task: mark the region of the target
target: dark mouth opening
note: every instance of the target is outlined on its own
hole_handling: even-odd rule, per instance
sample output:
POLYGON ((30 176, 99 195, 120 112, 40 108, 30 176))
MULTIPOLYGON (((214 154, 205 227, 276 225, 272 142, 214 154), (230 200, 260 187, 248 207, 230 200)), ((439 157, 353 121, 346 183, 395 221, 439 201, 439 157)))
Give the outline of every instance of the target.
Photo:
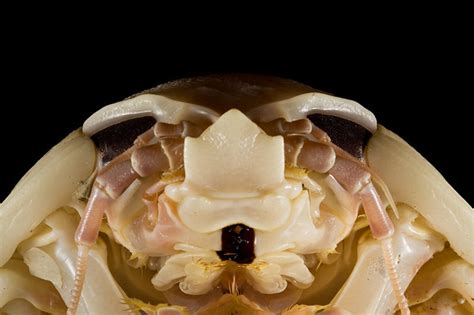
POLYGON ((255 233, 254 229, 240 223, 222 228, 222 250, 217 252, 217 253, 221 260, 230 260, 240 264, 251 264, 255 257, 254 250, 255 233))

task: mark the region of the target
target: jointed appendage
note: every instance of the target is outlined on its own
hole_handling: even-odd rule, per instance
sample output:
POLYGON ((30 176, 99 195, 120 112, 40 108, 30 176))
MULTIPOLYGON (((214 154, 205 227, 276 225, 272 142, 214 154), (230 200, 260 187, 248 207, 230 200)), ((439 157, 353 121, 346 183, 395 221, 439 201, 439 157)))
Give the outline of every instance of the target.
MULTIPOLYGON (((76 231, 75 240, 78 246, 78 254, 76 262, 76 272, 68 311, 68 315, 76 314, 79 303, 87 269, 88 257, 89 250, 96 242, 104 214, 109 209, 112 202, 117 198, 138 178, 182 167, 182 158, 183 138, 190 135, 196 135, 203 129, 188 122, 183 122, 177 126, 163 123, 158 123, 152 128, 137 138, 133 146, 100 169, 94 183, 84 214, 76 231)), ((143 199, 149 208, 149 219, 152 225, 156 217, 156 199, 162 188, 159 182, 148 189, 143 199)))
POLYGON ((361 197, 363 206, 373 235, 380 243, 382 250, 386 271, 389 277, 394 295, 395 295, 398 305, 402 314, 408 314, 410 313, 407 301, 402 290, 397 272, 395 268, 395 263, 392 246, 392 237, 394 233, 394 229, 393 224, 383 206, 379 196, 373 184, 369 183, 359 193, 361 197))
MULTIPOLYGON (((198 136, 204 128, 187 122, 183 122, 177 125, 158 123, 149 130, 137 138, 134 145, 98 171, 85 212, 75 235, 75 240, 78 245, 78 255, 76 263, 76 271, 68 314, 76 314, 86 274, 89 250, 96 242, 103 217, 113 202, 138 178, 180 168, 183 164, 183 139, 187 136, 198 136)), ((380 181, 365 164, 332 143, 328 135, 305 119, 289 122, 279 119, 259 126, 269 135, 283 135, 285 143, 285 162, 314 172, 330 174, 349 193, 358 197, 362 204, 374 238, 380 241, 386 269, 395 296, 402 314, 409 314, 408 304, 403 294, 395 266, 391 241, 394 233, 394 227, 371 180, 380 181)), ((148 208, 147 219, 151 228, 157 223, 158 213, 157 200, 166 185, 161 180, 147 189, 142 199, 148 208)), ((383 189, 396 213, 394 203, 383 185, 383 189)))
MULTIPOLYGON (((408 304, 403 292, 395 266, 392 247, 392 237, 394 233, 394 226, 384 207, 375 187, 372 182, 372 175, 370 169, 361 162, 330 142, 330 138, 321 130, 314 125, 310 135, 293 135, 284 137, 286 147, 285 158, 289 163, 320 173, 328 173, 332 176, 350 193, 359 197, 365 211, 373 237, 380 241, 386 270, 389 277, 394 295, 402 314, 410 314, 408 304)), ((387 196, 395 214, 397 213, 390 195, 387 196)), ((386 195, 388 190, 383 190, 386 195)))

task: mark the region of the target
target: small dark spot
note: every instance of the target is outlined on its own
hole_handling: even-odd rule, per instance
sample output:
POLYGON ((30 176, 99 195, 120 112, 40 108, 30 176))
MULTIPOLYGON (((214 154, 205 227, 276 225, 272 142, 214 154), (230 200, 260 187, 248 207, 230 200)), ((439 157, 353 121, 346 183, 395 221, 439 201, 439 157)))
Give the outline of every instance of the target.
POLYGON ((253 229, 243 224, 237 224, 235 225, 231 225, 223 228, 221 237, 222 243, 222 250, 217 252, 221 260, 230 260, 242 264, 251 263, 255 257, 254 252, 254 248, 255 234, 253 229))

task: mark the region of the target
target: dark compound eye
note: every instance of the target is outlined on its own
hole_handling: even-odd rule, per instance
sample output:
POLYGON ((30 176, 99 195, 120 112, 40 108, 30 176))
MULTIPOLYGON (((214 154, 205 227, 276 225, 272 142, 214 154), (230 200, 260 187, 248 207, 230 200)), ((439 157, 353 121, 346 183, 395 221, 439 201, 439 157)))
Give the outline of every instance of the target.
POLYGON ((326 132, 330 137, 332 142, 359 159, 363 157, 363 152, 366 145, 372 134, 365 128, 351 121, 341 118, 333 116, 318 114, 314 114, 307 117, 315 125, 326 132))
POLYGON ((156 123, 156 119, 152 117, 142 117, 125 121, 109 127, 98 132, 91 137, 100 152, 102 160, 104 163, 108 162, 132 146, 137 137, 152 127, 156 123))

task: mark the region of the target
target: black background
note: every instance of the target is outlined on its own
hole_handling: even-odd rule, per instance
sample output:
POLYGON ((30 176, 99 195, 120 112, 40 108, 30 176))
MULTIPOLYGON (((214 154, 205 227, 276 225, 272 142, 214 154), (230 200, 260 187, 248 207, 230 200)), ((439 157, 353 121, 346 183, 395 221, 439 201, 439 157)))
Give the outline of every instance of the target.
POLYGON ((214 36, 204 41, 195 34, 176 35, 182 42, 170 42, 161 37, 125 39, 116 34, 114 42, 91 42, 87 39, 58 36, 50 38, 30 36, 26 38, 12 36, 3 47, 2 86, 0 137, 2 141, 2 174, 0 180, 0 201, 4 198, 26 171, 46 152, 74 129, 79 127, 88 116, 103 106, 120 100, 132 94, 172 79, 212 73, 253 73, 275 75, 293 79, 338 96, 356 100, 375 114, 379 122, 398 134, 425 156, 469 203, 473 205, 472 174, 472 139, 471 88, 464 77, 469 74, 464 39, 451 38, 450 34, 409 33, 377 35, 364 42, 358 37, 324 39, 320 35, 275 37, 257 36, 251 39, 238 35, 214 36))

